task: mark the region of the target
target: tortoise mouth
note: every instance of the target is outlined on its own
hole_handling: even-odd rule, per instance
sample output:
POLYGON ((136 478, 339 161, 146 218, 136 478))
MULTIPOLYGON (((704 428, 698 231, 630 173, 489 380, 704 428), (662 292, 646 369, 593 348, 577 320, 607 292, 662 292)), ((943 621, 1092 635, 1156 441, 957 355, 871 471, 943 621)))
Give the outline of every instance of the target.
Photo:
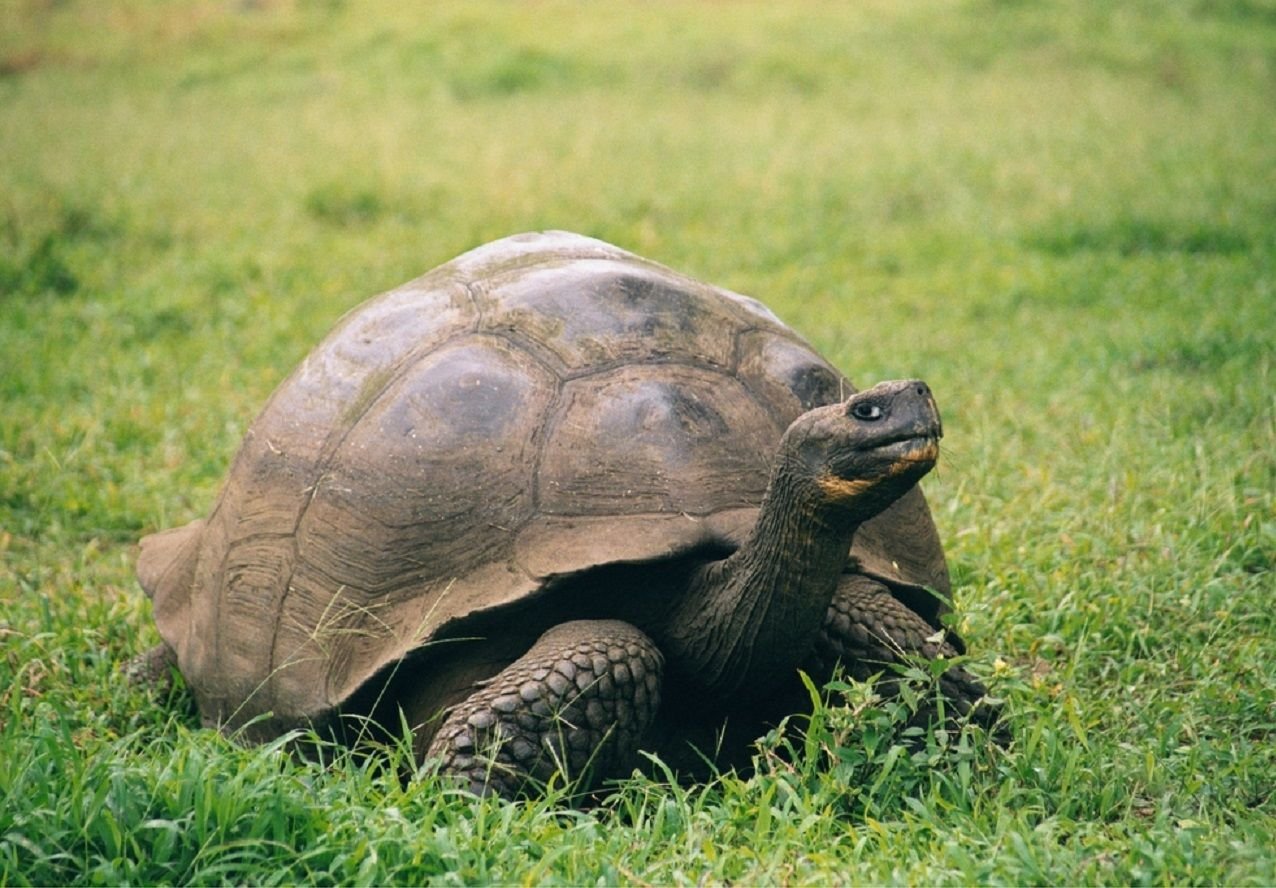
POLYGON ((893 477, 906 472, 928 469, 937 462, 939 455, 939 435, 934 430, 919 434, 903 434, 880 441, 862 452, 879 465, 886 465, 879 477, 893 477))
POLYGON ((933 461, 939 457, 939 440, 938 435, 931 433, 920 435, 915 435, 886 442, 873 449, 881 454, 894 456, 898 459, 911 462, 933 461))
POLYGON ((930 453, 937 456, 941 434, 932 428, 925 431, 902 431, 898 433, 881 437, 868 444, 861 452, 885 455, 901 455, 930 453))
POLYGON ((817 483, 824 497, 831 502, 846 503, 861 502, 867 494, 901 477, 915 480, 926 474, 935 464, 939 455, 938 435, 931 433, 893 439, 858 452, 861 458, 852 465, 846 465, 818 478, 817 483))

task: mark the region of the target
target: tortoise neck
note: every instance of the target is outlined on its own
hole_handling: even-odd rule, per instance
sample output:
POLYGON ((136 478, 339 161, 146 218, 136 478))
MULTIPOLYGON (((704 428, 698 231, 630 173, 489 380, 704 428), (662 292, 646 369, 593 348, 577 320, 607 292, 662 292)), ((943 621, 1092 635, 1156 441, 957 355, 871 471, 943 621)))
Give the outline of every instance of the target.
POLYGON ((762 696, 800 665, 823 622, 848 555, 854 532, 865 518, 844 509, 833 508, 814 495, 813 486, 798 471, 783 463, 774 471, 749 541, 730 557, 700 567, 689 585, 687 597, 671 616, 667 633, 670 653, 696 683, 715 695, 762 696))

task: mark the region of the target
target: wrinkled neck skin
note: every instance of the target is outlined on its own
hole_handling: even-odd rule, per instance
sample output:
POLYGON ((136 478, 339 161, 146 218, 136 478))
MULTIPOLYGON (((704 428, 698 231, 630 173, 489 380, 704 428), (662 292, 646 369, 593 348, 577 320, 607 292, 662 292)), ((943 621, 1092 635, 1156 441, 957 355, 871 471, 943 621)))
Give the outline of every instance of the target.
POLYGON ((731 695, 740 700, 763 696, 800 665, 824 620, 857 527, 890 504, 903 490, 875 490, 852 505, 831 503, 816 494, 815 485, 796 467, 783 460, 774 471, 755 527, 748 541, 730 557, 704 565, 691 577, 686 597, 671 614, 665 632, 667 654, 690 680, 715 696, 731 695))

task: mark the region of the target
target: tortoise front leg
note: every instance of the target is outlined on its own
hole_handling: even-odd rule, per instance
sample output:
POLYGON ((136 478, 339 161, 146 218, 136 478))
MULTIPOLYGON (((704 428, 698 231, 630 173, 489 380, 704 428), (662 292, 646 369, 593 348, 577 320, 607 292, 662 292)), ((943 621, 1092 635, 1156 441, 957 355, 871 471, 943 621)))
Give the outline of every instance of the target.
POLYGON ((467 788, 479 795, 494 794, 513 799, 531 779, 547 783, 556 773, 587 784, 602 777, 618 775, 635 762, 638 744, 655 717, 659 702, 663 658, 651 639, 632 625, 618 621, 570 621, 546 631, 527 653, 482 685, 449 712, 432 740, 425 756, 439 760, 441 773, 460 777, 467 788))
MULTIPOLYGON (((828 680, 839 660, 848 675, 862 681, 884 672, 878 687, 889 693, 898 685, 891 667, 915 656, 929 660, 955 657, 959 653, 934 627, 894 597, 886 586, 864 575, 847 573, 842 576, 822 628, 818 634, 808 664, 810 674, 828 680)), ((950 713, 964 717, 975 711, 974 719, 988 728, 996 720, 997 712, 993 706, 975 706, 986 696, 986 689, 976 676, 957 664, 940 676, 940 690, 950 713)), ((918 714, 927 719, 932 711, 918 714)))

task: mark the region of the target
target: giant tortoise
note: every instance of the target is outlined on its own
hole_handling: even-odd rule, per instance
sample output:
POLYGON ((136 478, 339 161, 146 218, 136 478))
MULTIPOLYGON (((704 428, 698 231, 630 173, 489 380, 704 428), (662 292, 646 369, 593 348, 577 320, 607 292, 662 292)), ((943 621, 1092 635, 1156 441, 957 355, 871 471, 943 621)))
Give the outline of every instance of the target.
MULTIPOLYGON (((257 742, 296 728, 408 724, 418 753, 475 791, 513 795, 556 774, 594 780, 625 773, 642 747, 677 755, 678 744, 703 741, 729 721, 756 731, 792 708, 799 668, 825 682, 839 661, 854 677, 870 676, 909 656, 954 656, 962 644, 939 625, 950 581, 940 543, 917 481, 935 464, 942 429, 932 394, 922 381, 886 382, 860 392, 758 301, 699 282, 598 240, 552 231, 511 237, 475 249, 354 309, 278 388, 249 430, 209 517, 143 539, 137 570, 164 643, 151 657, 173 657, 206 723, 257 742)), ((984 691, 966 670, 953 665, 941 684, 953 712, 968 713, 984 691)))

